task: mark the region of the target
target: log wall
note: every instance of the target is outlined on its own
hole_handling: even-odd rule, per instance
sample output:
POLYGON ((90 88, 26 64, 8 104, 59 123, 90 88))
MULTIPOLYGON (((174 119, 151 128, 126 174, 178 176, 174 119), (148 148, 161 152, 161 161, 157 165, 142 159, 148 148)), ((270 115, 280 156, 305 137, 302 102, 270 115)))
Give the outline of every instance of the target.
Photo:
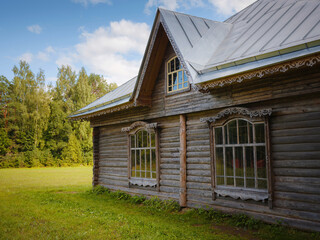
POLYGON ((274 222, 280 220, 290 225, 300 228, 320 231, 320 73, 317 67, 304 69, 261 79, 257 79, 234 85, 220 88, 205 94, 197 92, 193 90, 170 96, 165 95, 165 80, 164 63, 173 56, 173 49, 169 46, 152 94, 152 108, 142 107, 106 115, 91 119, 91 124, 99 130, 99 151, 98 174, 97 179, 98 183, 111 189, 121 190, 134 194, 140 194, 172 199, 179 201, 180 177, 180 114, 184 114, 186 118, 186 160, 187 164, 186 199, 188 207, 212 207, 219 210, 248 214, 265 221, 274 222), (210 150, 210 132, 207 124, 200 122, 200 118, 213 116, 223 109, 234 106, 246 107, 250 109, 271 108, 273 112, 270 118, 271 158, 273 181, 273 209, 269 208, 268 203, 238 200, 220 197, 213 199, 212 192, 212 166, 210 150), (135 121, 157 122, 159 126, 160 166, 160 190, 140 187, 128 187, 128 146, 126 133, 121 132, 121 128, 130 126, 135 121))

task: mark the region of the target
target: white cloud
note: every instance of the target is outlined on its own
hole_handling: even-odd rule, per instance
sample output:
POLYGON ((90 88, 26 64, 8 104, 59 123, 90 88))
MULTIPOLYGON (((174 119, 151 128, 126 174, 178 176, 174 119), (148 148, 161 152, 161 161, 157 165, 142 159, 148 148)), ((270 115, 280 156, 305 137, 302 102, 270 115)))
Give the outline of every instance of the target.
POLYGON ((230 15, 235 13, 238 12, 251 4, 257 0, 208 0, 217 10, 220 13, 226 15, 230 15))
POLYGON ((79 3, 83 5, 84 6, 88 6, 90 4, 95 5, 101 3, 106 3, 110 5, 112 4, 111 0, 72 0, 72 2, 77 3, 79 3))
POLYGON ((50 60, 50 56, 54 53, 55 53, 55 51, 52 46, 48 46, 44 51, 39 51, 37 55, 37 58, 41 60, 46 62, 50 60))
POLYGON ((33 58, 33 54, 28 52, 25 53, 18 57, 18 60, 25 61, 28 63, 31 63, 33 58))
POLYGON ((188 9, 196 7, 204 7, 205 5, 203 1, 204 0, 148 0, 148 1, 145 6, 145 13, 149 14, 153 13, 151 12, 151 8, 155 7, 157 8, 158 7, 170 10, 175 11, 181 8, 182 7, 186 9, 188 9))
POLYGON ((179 8, 178 2, 182 1, 180 0, 148 0, 148 1, 145 6, 145 13, 150 14, 151 14, 151 8, 154 7, 159 7, 174 11, 179 8))
POLYGON ((42 29, 37 23, 36 25, 32 25, 27 27, 27 30, 33 33, 40 34, 42 30, 42 29))
POLYGON ((81 36, 83 41, 75 46, 77 54, 77 59, 73 59, 79 61, 90 68, 90 70, 98 74, 102 74, 111 82, 116 82, 117 84, 121 84, 138 74, 141 59, 144 52, 149 35, 150 29, 148 25, 144 23, 136 23, 126 20, 122 20, 118 22, 111 22, 109 27, 101 27, 91 33, 87 32, 83 32, 81 36))

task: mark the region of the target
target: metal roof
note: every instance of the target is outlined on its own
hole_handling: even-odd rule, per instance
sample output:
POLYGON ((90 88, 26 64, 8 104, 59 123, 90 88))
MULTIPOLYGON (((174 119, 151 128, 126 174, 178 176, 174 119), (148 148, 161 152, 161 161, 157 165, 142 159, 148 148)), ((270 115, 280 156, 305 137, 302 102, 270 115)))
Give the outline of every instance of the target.
POLYGON ((88 105, 77 111, 72 115, 70 117, 72 118, 96 112, 103 110, 123 104, 129 102, 132 93, 137 79, 137 77, 134 77, 128 81, 117 88, 98 99, 88 105))
MULTIPOLYGON (((189 79, 193 84, 197 84, 240 73, 315 53, 320 52, 320 0, 259 0, 223 22, 219 22, 162 9, 158 11, 155 22, 159 16, 170 41, 178 56, 191 77, 189 79)), ((132 94, 138 83, 137 76, 118 88, 78 111, 73 117, 84 115, 99 111, 132 101, 132 94)))

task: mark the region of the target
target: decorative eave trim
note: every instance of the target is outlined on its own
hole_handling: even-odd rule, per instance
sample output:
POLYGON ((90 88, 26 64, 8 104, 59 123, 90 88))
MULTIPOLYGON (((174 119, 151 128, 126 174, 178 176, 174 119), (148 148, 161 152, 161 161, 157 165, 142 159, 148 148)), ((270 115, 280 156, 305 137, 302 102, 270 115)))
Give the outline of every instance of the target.
POLYGON ((225 117, 231 115, 237 114, 245 116, 250 116, 250 118, 259 117, 270 116, 272 113, 272 109, 268 109, 252 110, 252 111, 246 108, 236 107, 232 108, 228 108, 219 112, 216 116, 210 117, 201 118, 200 121, 201 122, 206 122, 213 123, 220 119, 225 117))
POLYGON ((142 121, 139 121, 132 123, 129 127, 125 127, 121 129, 121 132, 129 132, 134 129, 141 127, 143 127, 147 129, 155 129, 159 126, 158 125, 157 123, 147 123, 142 121))
POLYGON ((85 120, 89 118, 95 117, 119 111, 124 110, 135 107, 134 103, 128 103, 124 104, 107 109, 96 112, 89 114, 81 116, 75 117, 71 117, 71 120, 75 121, 78 120, 85 120))
POLYGON ((300 68, 304 66, 311 67, 315 65, 316 64, 320 63, 320 55, 318 54, 316 55, 311 56, 301 59, 295 60, 288 62, 269 67, 262 69, 256 70, 251 72, 225 78, 218 80, 213 80, 213 82, 209 82, 202 84, 201 83, 197 84, 199 88, 199 90, 203 92, 207 92, 210 88, 211 89, 218 87, 221 87, 235 83, 241 83, 242 81, 251 79, 256 78, 260 78, 273 74, 282 72, 282 73, 292 69, 296 69, 300 68))

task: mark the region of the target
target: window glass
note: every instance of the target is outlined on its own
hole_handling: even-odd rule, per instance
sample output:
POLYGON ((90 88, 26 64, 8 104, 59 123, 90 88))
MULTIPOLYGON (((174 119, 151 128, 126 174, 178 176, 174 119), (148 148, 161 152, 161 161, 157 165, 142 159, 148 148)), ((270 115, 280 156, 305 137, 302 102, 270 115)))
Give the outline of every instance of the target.
POLYGON ((264 124, 255 124, 255 129, 256 143, 264 143, 265 141, 264 128, 264 124))
POLYGON ((238 119, 239 129, 239 143, 241 144, 250 142, 248 140, 248 124, 251 124, 249 123, 248 122, 241 119, 239 121, 238 119))
POLYGON ((170 92, 176 91, 182 89, 188 88, 189 87, 187 78, 185 72, 181 67, 181 64, 178 58, 176 57, 175 57, 168 62, 167 79, 167 91, 170 92))
POLYGON ((215 128, 215 144, 223 144, 222 128, 215 128))
POLYGON ((130 173, 132 178, 146 178, 150 179, 152 178, 156 178, 156 145, 155 141, 156 141, 154 132, 149 132, 145 130, 140 130, 135 134, 130 136, 131 143, 130 148, 131 146, 131 169, 130 173))
POLYGON ((220 185, 237 187, 255 189, 267 189, 266 151, 265 140, 265 127, 264 123, 252 123, 243 119, 234 119, 221 126, 214 127, 214 155, 215 167, 216 185, 220 185))

